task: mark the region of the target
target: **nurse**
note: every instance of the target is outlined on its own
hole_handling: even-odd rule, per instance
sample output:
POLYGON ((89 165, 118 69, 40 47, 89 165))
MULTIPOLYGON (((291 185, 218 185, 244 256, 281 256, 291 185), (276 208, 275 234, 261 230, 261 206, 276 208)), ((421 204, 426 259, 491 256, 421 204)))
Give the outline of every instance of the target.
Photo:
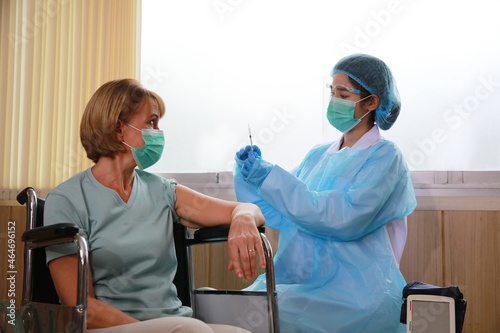
MULTIPOLYGON (((341 59, 332 70, 331 98, 327 114, 328 121, 344 135, 337 141, 316 146, 306 156, 300 165, 290 173, 262 159, 260 150, 257 146, 243 148, 236 154, 235 187, 239 201, 256 203, 264 213, 267 226, 279 230, 279 246, 275 259, 275 273, 278 295, 280 329, 284 332, 402 332, 406 329, 399 321, 402 289, 406 283, 399 269, 407 233, 406 218, 417 206, 408 168, 400 151, 394 143, 381 137, 380 130, 389 130, 399 115, 401 104, 396 84, 390 70, 384 62, 370 55, 356 54, 341 59)), ((247 290, 262 290, 266 289, 264 276, 260 276, 247 290)))

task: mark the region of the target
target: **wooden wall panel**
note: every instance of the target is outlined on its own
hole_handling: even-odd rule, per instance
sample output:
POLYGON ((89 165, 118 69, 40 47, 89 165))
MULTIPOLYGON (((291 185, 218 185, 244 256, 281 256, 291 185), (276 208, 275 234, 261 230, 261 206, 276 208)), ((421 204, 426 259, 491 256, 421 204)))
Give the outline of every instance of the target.
POLYGON ((210 286, 209 272, 210 260, 210 244, 206 244, 204 245, 197 245, 192 247, 193 262, 194 278, 195 276, 194 283, 196 287, 205 287, 210 286))
POLYGON ((16 272, 17 270, 16 279, 16 303, 19 307, 21 305, 22 295, 23 278, 24 270, 24 244, 22 241, 22 235, 26 229, 26 207, 22 206, 14 206, 11 210, 11 220, 16 222, 16 262, 16 272))
POLYGON ((443 260, 442 237, 442 224, 440 211, 416 211, 408 217, 408 234, 407 241, 400 265, 400 269, 406 281, 409 282, 415 280, 435 285, 442 285, 443 279, 443 260))
MULTIPOLYGON (((229 255, 226 241, 221 243, 217 243, 193 246, 193 252, 195 275, 195 286, 197 287, 207 287, 206 286, 218 289, 235 290, 240 290, 250 285, 253 281, 253 279, 249 281, 242 279, 238 279, 233 271, 228 271, 229 261, 229 255)), ((262 274, 264 270, 258 269, 256 274, 262 274)))
POLYGON ((7 277, 8 258, 6 254, 8 249, 7 244, 8 235, 7 230, 8 226, 8 222, 10 219, 10 207, 6 206, 0 206, 0 260, 0 269, 1 267, 0 276, 0 300, 7 299, 7 292, 8 288, 6 279, 7 277))
POLYGON ((500 332, 500 212, 462 211, 449 211, 444 213, 444 250, 446 260, 444 264, 444 285, 458 285, 468 303, 464 327, 464 333, 479 333, 500 332))
POLYGON ((1 269, 0 274, 0 300, 9 299, 8 294, 10 287, 7 279, 11 274, 8 273, 9 271, 15 271, 15 293, 16 305, 19 307, 21 303, 22 297, 23 274, 24 270, 23 260, 24 252, 24 244, 21 239, 23 233, 26 227, 26 207, 17 205, 15 206, 8 206, 0 205, 0 265, 1 269), (15 235, 16 243, 15 252, 16 256, 15 261, 15 266, 14 270, 9 267, 8 256, 8 230, 9 222, 15 222, 15 235))
POLYGON ((277 254, 276 253, 278 249, 279 237, 279 231, 270 228, 266 228, 265 234, 269 241, 273 250, 273 254, 277 254))
MULTIPOLYGON (((500 212, 476 211, 458 211, 418 210, 408 217, 408 238, 401 264, 401 271, 407 281, 416 280, 440 286, 458 285, 469 303, 463 333, 500 332, 500 244, 500 212)), ((193 247, 194 263, 196 274, 196 286, 210 286, 215 288, 232 289, 238 290, 250 285, 251 281, 237 279, 233 272, 227 271, 228 262, 227 243, 213 244, 193 247)), ((7 258, 4 254, 7 248, 7 221, 16 221, 16 264, 17 268, 16 281, 16 299, 20 305, 22 282, 22 267, 24 247, 20 239, 25 228, 25 207, 14 204, 10 205, 0 204, 0 281, 0 299, 5 299, 8 288, 6 278, 7 258)), ((275 254, 277 250, 278 232, 269 229, 266 233, 272 244, 275 254)))

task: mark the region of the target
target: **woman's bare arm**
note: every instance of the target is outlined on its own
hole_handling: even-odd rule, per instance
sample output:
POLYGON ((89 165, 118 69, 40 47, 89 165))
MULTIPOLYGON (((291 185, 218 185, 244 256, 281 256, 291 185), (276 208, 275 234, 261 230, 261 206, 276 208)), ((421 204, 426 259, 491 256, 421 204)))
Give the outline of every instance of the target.
MULTIPOLYGON (((59 297, 63 305, 76 306, 77 285, 78 271, 77 273, 78 258, 76 254, 62 257, 53 260, 49 262, 49 268, 59 297)), ((94 293, 91 273, 89 270, 89 279, 88 283, 89 287, 88 297, 87 324, 87 329, 103 328, 126 324, 133 323, 138 321, 112 306, 104 302, 97 300, 94 293)))
POLYGON ((239 278, 243 278, 250 279, 256 277, 256 258, 258 255, 261 268, 265 268, 265 259, 259 232, 256 227, 264 224, 265 220, 260 210, 256 205, 248 203, 241 203, 223 200, 207 196, 195 191, 181 185, 176 185, 176 194, 177 198, 175 206, 176 213, 181 219, 181 223, 188 227, 197 228, 227 224, 231 225, 228 238, 228 242, 230 261, 229 269, 234 271, 239 278))

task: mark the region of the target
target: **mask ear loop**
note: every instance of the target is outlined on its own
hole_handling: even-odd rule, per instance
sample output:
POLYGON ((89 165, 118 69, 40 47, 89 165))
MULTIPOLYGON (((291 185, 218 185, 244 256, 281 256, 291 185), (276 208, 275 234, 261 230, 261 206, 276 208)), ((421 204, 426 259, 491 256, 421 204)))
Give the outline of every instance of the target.
POLYGON ((138 131, 143 132, 141 130, 132 125, 128 123, 124 123, 127 125, 137 130, 138 131))
MULTIPOLYGON (((369 111, 365 113, 362 117, 358 118, 360 122, 366 115, 367 115, 374 110, 369 110, 369 111)), ((368 96, 365 96, 367 97, 361 99, 361 100, 355 102, 356 104, 372 96, 375 96, 372 94, 368 96)))
MULTIPOLYGON (((132 125, 128 123, 124 123, 127 125, 140 132, 141 132, 143 131, 139 129, 132 125)), ((122 143, 128 147, 129 147, 132 151, 133 147, 123 141, 120 142, 122 143)))
POLYGON ((370 95, 363 98, 355 102, 356 104, 372 96, 374 96, 374 94, 370 94, 370 95))
POLYGON ((357 119, 360 121, 371 112, 374 110, 369 110, 369 111, 365 113, 366 114, 361 117, 357 119))

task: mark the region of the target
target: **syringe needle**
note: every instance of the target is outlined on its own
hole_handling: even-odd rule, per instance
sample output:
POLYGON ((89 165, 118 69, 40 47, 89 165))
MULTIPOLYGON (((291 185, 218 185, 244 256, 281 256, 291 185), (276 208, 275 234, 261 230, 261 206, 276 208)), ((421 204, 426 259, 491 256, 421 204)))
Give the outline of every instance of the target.
POLYGON ((250 146, 252 151, 254 151, 253 147, 253 143, 252 139, 251 130, 249 123, 248 124, 248 130, 250 142, 250 146))

